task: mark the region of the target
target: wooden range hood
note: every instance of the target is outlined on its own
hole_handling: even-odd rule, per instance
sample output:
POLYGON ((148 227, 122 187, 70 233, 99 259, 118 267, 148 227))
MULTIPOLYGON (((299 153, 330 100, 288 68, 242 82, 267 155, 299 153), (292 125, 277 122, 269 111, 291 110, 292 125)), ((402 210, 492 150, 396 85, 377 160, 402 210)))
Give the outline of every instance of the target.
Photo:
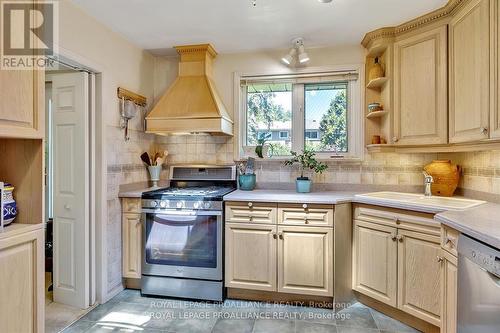
POLYGON ((216 90, 212 77, 212 62, 217 54, 213 47, 209 44, 178 46, 174 47, 180 55, 179 76, 160 99, 146 118, 146 132, 163 135, 174 134, 191 134, 204 133, 214 135, 233 135, 233 122, 228 115, 227 110, 216 90))

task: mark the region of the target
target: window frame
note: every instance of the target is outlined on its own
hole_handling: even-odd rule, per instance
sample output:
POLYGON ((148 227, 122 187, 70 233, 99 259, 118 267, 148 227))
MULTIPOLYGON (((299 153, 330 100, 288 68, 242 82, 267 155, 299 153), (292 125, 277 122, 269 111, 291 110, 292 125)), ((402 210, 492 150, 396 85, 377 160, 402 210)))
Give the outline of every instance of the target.
MULTIPOLYGON (((234 143, 235 159, 240 160, 250 156, 255 157, 255 146, 246 146, 247 116, 247 96, 246 87, 241 85, 246 77, 272 77, 291 74, 305 75, 320 73, 325 76, 334 74, 339 71, 356 73, 359 77, 355 80, 347 80, 347 94, 348 102, 347 118, 348 128, 348 153, 322 152, 316 153, 316 157, 321 160, 362 160, 364 156, 364 113, 362 109, 362 102, 364 98, 364 66, 360 64, 342 66, 311 68, 307 70, 297 70, 284 73, 249 73, 245 74, 234 72, 234 93, 235 99, 234 103, 235 117, 235 138, 234 143)), ((304 83, 294 83, 292 87, 292 126, 288 138, 292 144, 292 151, 302 151, 305 143, 305 94, 304 83)), ((289 156, 264 157, 265 160, 287 160, 289 156)), ((311 78, 309 83, 333 82, 324 80, 318 74, 317 80, 311 78)))

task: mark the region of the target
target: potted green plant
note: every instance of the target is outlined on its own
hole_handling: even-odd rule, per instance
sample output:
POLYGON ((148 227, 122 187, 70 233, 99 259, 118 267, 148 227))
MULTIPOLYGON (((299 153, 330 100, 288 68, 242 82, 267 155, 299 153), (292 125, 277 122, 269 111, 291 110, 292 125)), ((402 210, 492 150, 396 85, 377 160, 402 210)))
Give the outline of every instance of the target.
POLYGON ((284 165, 291 166, 295 164, 299 165, 300 172, 301 176, 296 179, 296 191, 299 193, 309 193, 311 190, 312 181, 308 177, 304 177, 304 170, 308 169, 320 174, 325 171, 328 167, 326 163, 320 162, 315 159, 315 151, 305 148, 301 155, 296 152, 291 152, 292 158, 284 162, 284 165))
POLYGON ((270 133, 267 133, 258 138, 257 142, 257 146, 255 147, 255 151, 256 155, 260 158, 264 158, 264 157, 267 153, 266 148, 267 148, 266 144, 267 140, 271 137, 270 133))

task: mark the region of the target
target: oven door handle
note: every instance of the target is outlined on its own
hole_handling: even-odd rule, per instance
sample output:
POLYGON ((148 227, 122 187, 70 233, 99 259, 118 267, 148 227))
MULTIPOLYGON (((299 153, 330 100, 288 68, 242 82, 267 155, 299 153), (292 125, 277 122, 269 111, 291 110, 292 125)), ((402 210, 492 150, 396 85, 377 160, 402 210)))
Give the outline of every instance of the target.
POLYGON ((199 211, 191 210, 174 210, 168 211, 164 210, 146 209, 142 209, 142 213, 150 214, 154 214, 160 216, 166 216, 166 217, 170 216, 174 217, 183 216, 222 216, 222 211, 215 211, 197 210, 199 211))

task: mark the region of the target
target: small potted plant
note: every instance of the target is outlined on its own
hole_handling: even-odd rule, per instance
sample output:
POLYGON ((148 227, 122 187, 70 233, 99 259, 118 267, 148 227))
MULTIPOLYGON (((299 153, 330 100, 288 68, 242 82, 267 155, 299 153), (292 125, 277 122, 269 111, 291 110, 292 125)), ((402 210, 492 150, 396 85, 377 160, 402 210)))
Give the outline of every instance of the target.
POLYGON ((301 175, 296 180, 296 191, 299 193, 309 193, 311 190, 312 181, 308 177, 304 177, 304 170, 309 169, 316 173, 320 174, 325 171, 328 167, 326 163, 320 162, 315 159, 315 152, 307 148, 303 150, 302 155, 295 152, 291 152, 292 158, 284 162, 284 165, 291 166, 295 164, 299 164, 300 173, 301 175))
POLYGON ((255 151, 256 155, 260 158, 265 158, 263 157, 267 155, 267 148, 268 148, 266 144, 267 140, 271 137, 270 133, 267 133, 265 134, 257 140, 257 146, 255 147, 255 151))

